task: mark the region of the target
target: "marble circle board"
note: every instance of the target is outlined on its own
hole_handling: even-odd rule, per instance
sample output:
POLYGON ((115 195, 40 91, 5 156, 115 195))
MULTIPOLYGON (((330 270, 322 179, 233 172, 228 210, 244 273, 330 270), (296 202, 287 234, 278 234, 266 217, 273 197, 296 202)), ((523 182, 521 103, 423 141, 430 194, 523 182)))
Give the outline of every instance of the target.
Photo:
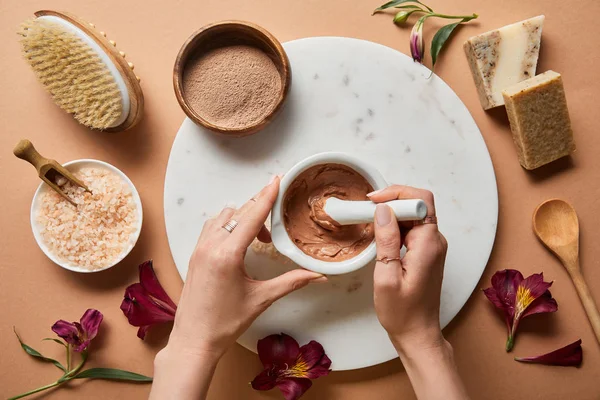
MULTIPOLYGON (((375 43, 349 38, 317 37, 292 41, 284 44, 292 66, 292 87, 284 110, 265 130, 246 138, 223 138, 201 128, 188 119, 184 121, 173 144, 166 173, 164 207, 167 233, 171 251, 181 277, 185 280, 189 260, 204 222, 230 202, 241 205, 267 183, 273 174, 284 173, 299 160, 316 153, 326 151, 342 151, 361 158, 379 169, 388 182, 427 188, 434 192, 440 229, 449 241, 441 301, 441 325, 446 326, 465 304, 481 276, 491 252, 496 232, 498 201, 495 175, 489 154, 479 130, 464 104, 442 80, 435 75, 428 80, 429 71, 402 53, 375 43)), ((398 357, 375 314, 373 306, 373 264, 352 274, 331 277, 330 283, 308 286, 278 301, 259 317, 239 340, 240 344, 255 352, 257 340, 273 333, 285 332, 295 337, 301 345, 313 339, 321 343, 332 360, 333 370, 346 370, 370 366, 398 357)), ((246 258, 248 273, 254 278, 267 279, 295 267, 283 259, 249 249, 246 258)))

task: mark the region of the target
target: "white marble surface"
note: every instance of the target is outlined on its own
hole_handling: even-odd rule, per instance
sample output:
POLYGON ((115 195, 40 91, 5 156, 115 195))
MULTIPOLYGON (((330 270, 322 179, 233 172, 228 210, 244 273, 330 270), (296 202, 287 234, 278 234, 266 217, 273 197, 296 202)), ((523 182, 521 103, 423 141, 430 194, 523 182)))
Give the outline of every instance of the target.
MULTIPOLYGON (((431 189, 435 194, 440 230, 446 235, 449 245, 442 295, 441 323, 444 327, 460 310, 473 291, 487 263, 495 238, 498 208, 496 181, 490 157, 479 130, 465 106, 450 88, 437 76, 427 79, 429 71, 397 51, 374 43, 346 38, 308 38, 285 43, 285 48, 291 61, 293 76, 291 91, 283 113, 265 130, 255 135, 239 139, 222 138, 202 129, 186 118, 175 140, 167 168, 164 199, 167 233, 173 257, 181 276, 185 279, 189 259, 204 221, 231 201, 241 205, 269 180, 272 174, 283 173, 298 161, 315 153, 334 150, 352 154, 375 166, 388 181, 431 189)), ((313 338, 323 344, 335 370, 353 369, 377 364, 397 357, 373 310, 372 289, 372 265, 352 274, 333 277, 330 283, 305 288, 277 302, 259 318, 238 342, 255 352, 257 340, 269 334, 283 332, 293 335, 302 345, 313 338)), ((292 266, 249 251, 246 259, 251 276, 262 279, 280 274, 292 266)))

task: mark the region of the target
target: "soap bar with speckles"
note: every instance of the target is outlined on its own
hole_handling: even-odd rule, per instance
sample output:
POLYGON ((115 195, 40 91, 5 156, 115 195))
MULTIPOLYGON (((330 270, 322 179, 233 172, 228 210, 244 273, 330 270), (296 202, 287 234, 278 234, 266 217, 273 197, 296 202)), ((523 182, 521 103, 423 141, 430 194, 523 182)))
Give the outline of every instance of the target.
POLYGON ((508 87, 519 82, 535 76, 541 40, 542 27, 545 17, 541 15, 472 37, 464 43, 464 48, 477 89, 482 107, 486 110, 499 106, 504 105, 502 91, 508 87))
POLYGON ((553 71, 549 71, 516 84, 503 91, 504 98, 514 140, 521 165, 528 170, 534 169, 568 155, 575 150, 575 146, 565 94, 561 75, 553 71))

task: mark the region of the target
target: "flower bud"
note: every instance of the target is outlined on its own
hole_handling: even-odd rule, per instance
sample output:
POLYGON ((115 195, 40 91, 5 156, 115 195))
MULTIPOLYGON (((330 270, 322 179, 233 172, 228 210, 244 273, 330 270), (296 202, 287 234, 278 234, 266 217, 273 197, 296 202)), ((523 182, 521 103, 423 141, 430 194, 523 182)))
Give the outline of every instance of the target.
POLYGON ((413 61, 423 63, 424 55, 423 30, 423 19, 419 19, 414 25, 409 38, 410 42, 410 48, 413 61))
POLYGON ((394 23, 399 25, 407 21, 408 17, 410 16, 410 12, 405 11, 401 11, 397 13, 393 20, 394 23))

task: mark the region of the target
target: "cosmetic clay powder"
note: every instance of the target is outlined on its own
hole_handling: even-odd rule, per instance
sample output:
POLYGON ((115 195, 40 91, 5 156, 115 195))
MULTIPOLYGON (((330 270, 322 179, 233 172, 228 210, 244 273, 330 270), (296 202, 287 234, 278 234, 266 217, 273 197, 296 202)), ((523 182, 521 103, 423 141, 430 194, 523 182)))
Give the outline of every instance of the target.
POLYGON ((280 75, 275 65, 268 55, 256 47, 244 45, 234 45, 214 49, 191 57, 184 68, 183 79, 183 86, 184 96, 193 110, 210 123, 225 128, 243 128, 258 123, 275 108, 282 86, 280 75))

